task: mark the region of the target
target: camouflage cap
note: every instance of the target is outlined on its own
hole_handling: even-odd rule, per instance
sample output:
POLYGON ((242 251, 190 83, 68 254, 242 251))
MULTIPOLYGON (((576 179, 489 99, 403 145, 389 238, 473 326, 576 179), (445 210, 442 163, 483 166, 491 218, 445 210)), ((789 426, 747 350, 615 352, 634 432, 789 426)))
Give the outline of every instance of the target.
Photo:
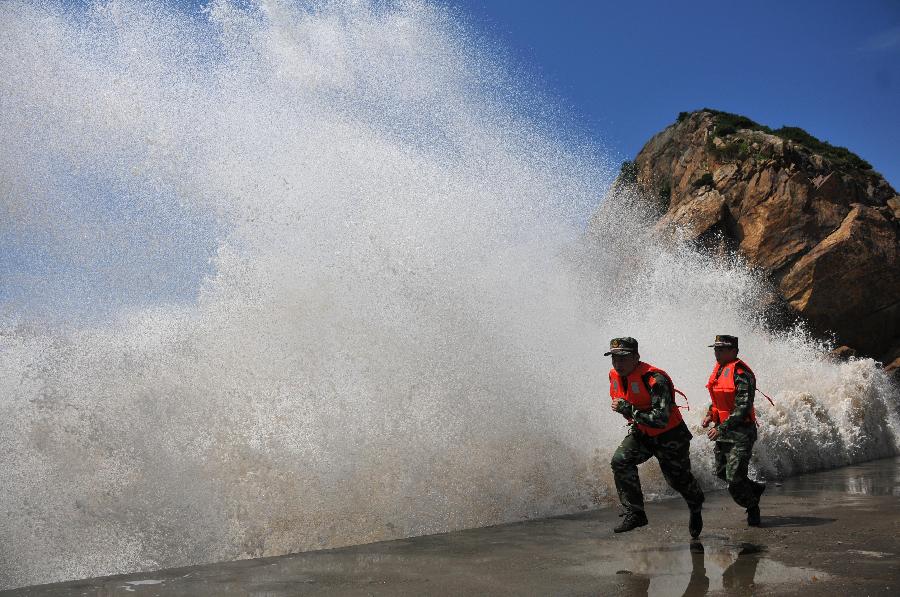
POLYGON ((618 338, 613 338, 610 342, 610 351, 605 353, 604 356, 615 355, 624 355, 638 352, 638 341, 631 337, 620 337, 618 338))
POLYGON ((731 347, 738 348, 738 338, 734 336, 728 335, 717 335, 715 338, 714 344, 708 346, 711 347, 731 347))

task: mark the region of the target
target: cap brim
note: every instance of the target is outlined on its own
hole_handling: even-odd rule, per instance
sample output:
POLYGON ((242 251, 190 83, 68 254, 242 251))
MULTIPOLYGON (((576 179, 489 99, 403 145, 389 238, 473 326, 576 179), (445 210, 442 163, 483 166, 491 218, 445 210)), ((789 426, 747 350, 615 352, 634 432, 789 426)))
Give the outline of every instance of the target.
POLYGON ((604 353, 604 356, 615 355, 619 355, 634 354, 636 351, 628 349, 617 349, 604 353))
POLYGON ((735 345, 728 343, 715 343, 712 345, 708 345, 708 347, 732 347, 735 345))

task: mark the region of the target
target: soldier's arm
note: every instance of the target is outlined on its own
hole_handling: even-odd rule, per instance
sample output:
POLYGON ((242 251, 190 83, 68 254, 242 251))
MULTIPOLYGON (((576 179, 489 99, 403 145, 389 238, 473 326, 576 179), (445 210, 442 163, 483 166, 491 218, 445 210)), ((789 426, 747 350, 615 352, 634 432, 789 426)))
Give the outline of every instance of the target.
POLYGON ((643 411, 634 410, 632 414, 632 418, 635 422, 654 428, 663 428, 668 424, 671 411, 674 407, 673 402, 673 391, 667 379, 662 375, 658 373, 650 374, 654 382, 648 383, 651 399, 651 405, 649 410, 643 411))
POLYGON ((735 371, 735 386, 736 390, 735 405, 727 419, 718 426, 719 432, 724 432, 733 427, 742 423, 749 417, 754 405, 755 384, 755 380, 752 374, 747 371, 741 370, 735 371))

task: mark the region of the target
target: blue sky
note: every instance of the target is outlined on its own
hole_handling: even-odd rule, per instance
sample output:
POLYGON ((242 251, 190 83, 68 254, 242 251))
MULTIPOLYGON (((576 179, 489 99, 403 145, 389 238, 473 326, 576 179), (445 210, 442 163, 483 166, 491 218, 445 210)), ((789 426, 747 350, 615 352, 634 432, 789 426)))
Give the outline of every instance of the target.
POLYGON ((822 140, 849 148, 871 163, 896 188, 900 187, 900 3, 896 0, 713 1, 676 2, 653 0, 609 1, 444 0, 470 16, 470 22, 484 34, 498 39, 518 64, 536 73, 545 91, 559 100, 577 126, 622 159, 632 158, 652 135, 673 122, 679 112, 708 107, 739 113, 769 126, 798 125, 822 140))

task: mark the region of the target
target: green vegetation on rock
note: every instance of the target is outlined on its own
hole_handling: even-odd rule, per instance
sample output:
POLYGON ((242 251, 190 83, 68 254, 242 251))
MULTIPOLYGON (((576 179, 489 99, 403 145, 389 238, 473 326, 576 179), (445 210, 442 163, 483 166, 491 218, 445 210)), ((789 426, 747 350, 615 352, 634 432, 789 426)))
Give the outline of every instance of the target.
POLYGON ((734 133, 742 129, 758 130, 770 133, 772 132, 770 128, 759 124, 747 117, 740 115, 708 109, 704 107, 703 111, 707 111, 713 113, 715 117, 715 123, 714 136, 723 137, 734 133))
POLYGON ((798 127, 783 126, 773 132, 779 137, 796 142, 829 159, 839 165, 845 164, 851 167, 868 170, 873 168, 869 163, 845 147, 835 146, 820 140, 798 127))
POLYGON ((711 143, 709 145, 709 150, 715 155, 721 159, 730 160, 744 160, 750 156, 750 146, 746 140, 742 139, 733 142, 729 142, 721 147, 717 147, 711 143))
MULTIPOLYGON (((774 130, 767 126, 760 124, 745 116, 707 108, 700 111, 711 113, 714 117, 713 137, 725 138, 743 129, 765 132, 796 143, 828 159, 838 169, 852 168, 866 170, 872 169, 872 165, 846 148, 832 145, 815 137, 799 127, 785 126, 774 130)), ((751 149, 745 140, 734 143, 727 143, 722 147, 713 150, 716 155, 725 159, 745 159, 751 155, 751 149)), ((680 112, 678 118, 679 123, 687 118, 691 113, 680 112)), ((772 156, 756 155, 755 159, 767 159, 772 156)))

